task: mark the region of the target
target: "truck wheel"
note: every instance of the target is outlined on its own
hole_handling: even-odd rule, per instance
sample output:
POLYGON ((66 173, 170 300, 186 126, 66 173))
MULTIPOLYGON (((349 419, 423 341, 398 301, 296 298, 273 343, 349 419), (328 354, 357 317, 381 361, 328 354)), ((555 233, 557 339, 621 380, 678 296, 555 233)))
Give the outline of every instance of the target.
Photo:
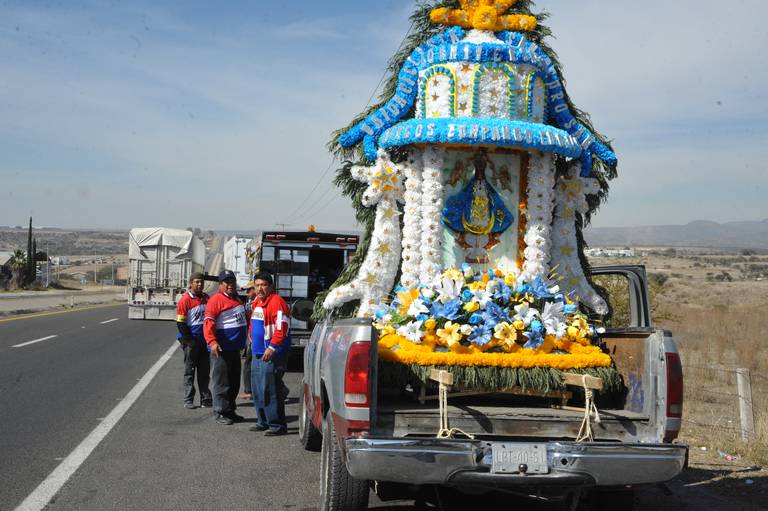
POLYGON ((302 403, 302 407, 299 419, 299 439, 305 450, 317 452, 321 450, 322 442, 322 436, 320 431, 313 424, 309 415, 304 394, 302 394, 301 399, 302 403))
POLYGON ((367 481, 353 478, 348 472, 342 459, 332 419, 328 413, 324 421, 323 427, 321 461, 321 494, 320 511, 361 511, 368 508, 369 492, 369 486, 367 481))

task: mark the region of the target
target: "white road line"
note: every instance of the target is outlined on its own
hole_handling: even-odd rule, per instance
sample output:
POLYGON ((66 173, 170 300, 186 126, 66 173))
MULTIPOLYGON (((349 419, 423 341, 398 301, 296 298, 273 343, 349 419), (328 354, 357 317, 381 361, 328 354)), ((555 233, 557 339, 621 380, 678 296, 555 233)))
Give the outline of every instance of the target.
POLYGON ((118 321, 118 318, 114 318, 104 321, 100 322, 100 324, 107 324, 113 322, 118 321))
POLYGON ((58 337, 58 335, 51 335, 45 337, 30 341, 11 346, 13 348, 19 348, 33 344, 41 342, 58 337))
POLYGON ((38 511, 44 509, 52 499, 95 449, 130 408, 135 403, 157 374, 177 350, 177 342, 173 344, 147 372, 131 390, 122 402, 117 405, 107 416, 61 463, 15 510, 17 511, 38 511))

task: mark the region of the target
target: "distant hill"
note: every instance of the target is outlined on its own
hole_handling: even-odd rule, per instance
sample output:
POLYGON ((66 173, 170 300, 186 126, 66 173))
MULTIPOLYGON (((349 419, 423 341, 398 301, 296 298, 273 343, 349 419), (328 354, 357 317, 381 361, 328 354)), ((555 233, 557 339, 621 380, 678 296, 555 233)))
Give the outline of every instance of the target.
POLYGON ((589 228, 584 232, 586 242, 592 247, 605 246, 649 246, 688 247, 758 249, 768 249, 768 219, 760 221, 718 223, 710 221, 699 220, 683 225, 671 225, 605 228, 589 228))

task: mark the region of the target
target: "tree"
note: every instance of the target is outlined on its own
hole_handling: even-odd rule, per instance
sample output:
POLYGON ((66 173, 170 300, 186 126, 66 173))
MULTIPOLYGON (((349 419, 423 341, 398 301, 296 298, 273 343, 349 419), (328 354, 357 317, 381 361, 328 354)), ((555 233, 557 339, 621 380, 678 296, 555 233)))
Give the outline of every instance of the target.
POLYGON ((8 262, 13 276, 13 281, 16 288, 23 288, 26 282, 26 276, 28 269, 28 263, 25 255, 22 250, 16 250, 8 262))

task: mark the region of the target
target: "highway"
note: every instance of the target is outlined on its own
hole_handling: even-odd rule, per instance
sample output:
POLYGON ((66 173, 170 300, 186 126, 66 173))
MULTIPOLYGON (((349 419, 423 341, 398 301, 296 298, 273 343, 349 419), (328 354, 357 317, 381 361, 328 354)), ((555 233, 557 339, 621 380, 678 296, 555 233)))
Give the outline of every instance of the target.
MULTIPOLYGON (((210 409, 185 410, 182 405, 183 356, 174 340, 175 326, 169 322, 128 321, 125 304, 0 320, 0 510, 26 509, 89 510, 188 510, 233 509, 308 511, 318 509, 320 455, 302 450, 297 437, 298 395, 301 375, 295 367, 285 378, 292 394, 287 408, 290 435, 272 438, 248 431, 254 416, 251 403, 241 403, 238 411, 248 422, 227 427, 214 423, 210 409)), ((547 510, 560 508, 518 501, 507 495, 482 496, 471 495, 461 500, 452 497, 441 509, 502 509, 547 510)), ((665 499, 657 488, 640 493, 641 509, 673 510, 693 501, 690 492, 685 499, 665 499)), ((416 507, 414 502, 382 503, 372 494, 370 509, 382 510, 437 509, 416 507)), ((713 509, 738 509, 724 504, 713 509)), ((704 495, 699 502, 712 502, 704 495)))

